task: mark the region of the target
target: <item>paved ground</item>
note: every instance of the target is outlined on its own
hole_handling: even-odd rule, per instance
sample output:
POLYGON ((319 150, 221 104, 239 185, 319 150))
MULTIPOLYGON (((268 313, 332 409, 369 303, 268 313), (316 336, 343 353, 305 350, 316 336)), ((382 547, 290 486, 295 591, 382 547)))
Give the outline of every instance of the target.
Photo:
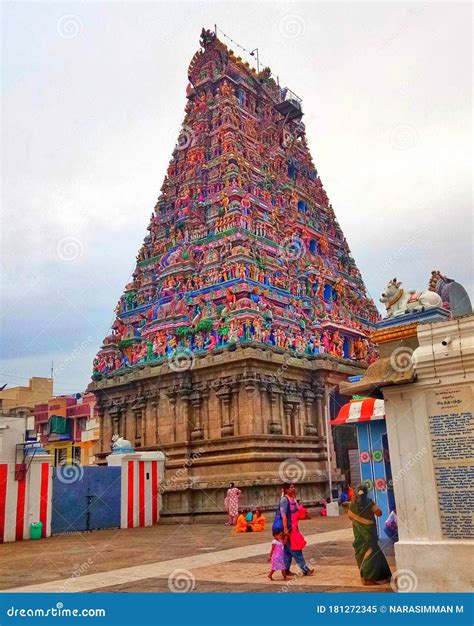
MULTIPOLYGON (((174 591, 182 590, 198 591, 390 591, 390 586, 361 587, 352 547, 352 533, 347 516, 335 518, 318 517, 300 523, 308 542, 304 555, 315 571, 314 577, 298 577, 290 583, 277 578, 273 583, 267 577, 269 567, 266 559, 271 541, 270 528, 261 533, 238 535, 222 524, 160 525, 149 528, 102 531, 61 535, 41 540, 4 544, 0 551, 0 590, 23 591, 174 591)), ((394 559, 389 554, 388 560, 394 571, 394 559)))

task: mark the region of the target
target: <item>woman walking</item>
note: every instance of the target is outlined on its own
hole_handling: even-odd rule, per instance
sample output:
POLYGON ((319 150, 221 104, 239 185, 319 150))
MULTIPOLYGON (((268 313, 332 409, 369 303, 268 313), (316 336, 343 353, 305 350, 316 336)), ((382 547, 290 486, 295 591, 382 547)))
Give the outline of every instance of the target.
POLYGON ((280 500, 280 513, 283 526, 284 542, 284 555, 286 575, 290 577, 294 575, 290 568, 293 557, 301 570, 304 576, 310 576, 314 574, 314 569, 308 567, 303 556, 303 549, 306 545, 306 541, 303 536, 298 527, 298 523, 300 518, 300 509, 295 498, 296 490, 294 483, 286 483, 282 489, 282 496, 280 500))
POLYGON ((381 516, 382 512, 373 501, 367 496, 368 490, 364 483, 357 486, 355 499, 349 505, 348 515, 353 525, 355 557, 359 568, 363 585, 385 584, 391 580, 391 571, 384 554, 378 544, 377 530, 375 516, 381 516))
POLYGON ((226 509, 228 513, 228 525, 235 525, 238 516, 238 512, 239 498, 242 493, 240 489, 236 488, 234 483, 231 482, 227 491, 226 497, 224 503, 226 509))

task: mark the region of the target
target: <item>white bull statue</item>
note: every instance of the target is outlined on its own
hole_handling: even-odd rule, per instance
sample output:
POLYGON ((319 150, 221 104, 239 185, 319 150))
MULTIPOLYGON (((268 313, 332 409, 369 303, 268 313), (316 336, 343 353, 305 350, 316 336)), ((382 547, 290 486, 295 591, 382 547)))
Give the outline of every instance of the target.
POLYGON ((379 301, 385 304, 387 312, 387 317, 396 317, 405 313, 412 312, 416 312, 438 307, 442 307, 442 299, 436 292, 427 290, 419 293, 412 289, 407 291, 401 288, 401 282, 395 278, 388 283, 385 291, 379 301))
POLYGON ((134 445, 130 441, 115 433, 112 438, 112 449, 115 453, 121 450, 134 450, 134 445))

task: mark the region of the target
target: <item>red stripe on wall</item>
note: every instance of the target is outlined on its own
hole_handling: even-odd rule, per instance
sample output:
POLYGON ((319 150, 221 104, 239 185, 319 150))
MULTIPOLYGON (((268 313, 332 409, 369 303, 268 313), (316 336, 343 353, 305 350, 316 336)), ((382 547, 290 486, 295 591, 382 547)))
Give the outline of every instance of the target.
POLYGON ((18 488, 17 493, 16 523, 16 541, 23 540, 24 530, 25 505, 26 485, 26 476, 25 479, 17 481, 18 488))
POLYGON ((139 465, 139 526, 141 527, 145 526, 145 462, 140 460, 139 465))
POLYGON ((134 496, 134 461, 130 460, 128 463, 128 495, 127 528, 133 528, 134 496))
POLYGON ((46 538, 47 526, 48 496, 49 492, 49 485, 50 467, 49 463, 42 463, 41 472, 41 478, 40 501, 40 514, 39 512, 40 520, 43 524, 42 531, 42 536, 46 538))
POLYGON ((7 481, 8 475, 8 464, 1 464, 0 467, 0 543, 3 543, 4 539, 5 522, 6 504, 7 481))
POLYGON ((157 470, 158 462, 156 461, 152 461, 152 523, 156 522, 158 518, 158 474, 157 470))

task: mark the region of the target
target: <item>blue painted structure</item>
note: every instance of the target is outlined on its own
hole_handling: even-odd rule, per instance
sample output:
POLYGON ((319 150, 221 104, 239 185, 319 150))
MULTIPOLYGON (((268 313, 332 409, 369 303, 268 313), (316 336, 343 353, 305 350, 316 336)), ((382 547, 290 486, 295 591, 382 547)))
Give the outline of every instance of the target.
POLYGON ((357 434, 361 479, 369 488, 368 495, 382 511, 382 516, 377 519, 378 538, 385 539, 390 538, 385 531, 384 523, 395 506, 391 467, 388 446, 386 423, 385 419, 379 419, 355 423, 357 434))
POLYGON ((52 534, 120 527, 121 489, 121 467, 64 465, 53 469, 52 524, 52 534))

